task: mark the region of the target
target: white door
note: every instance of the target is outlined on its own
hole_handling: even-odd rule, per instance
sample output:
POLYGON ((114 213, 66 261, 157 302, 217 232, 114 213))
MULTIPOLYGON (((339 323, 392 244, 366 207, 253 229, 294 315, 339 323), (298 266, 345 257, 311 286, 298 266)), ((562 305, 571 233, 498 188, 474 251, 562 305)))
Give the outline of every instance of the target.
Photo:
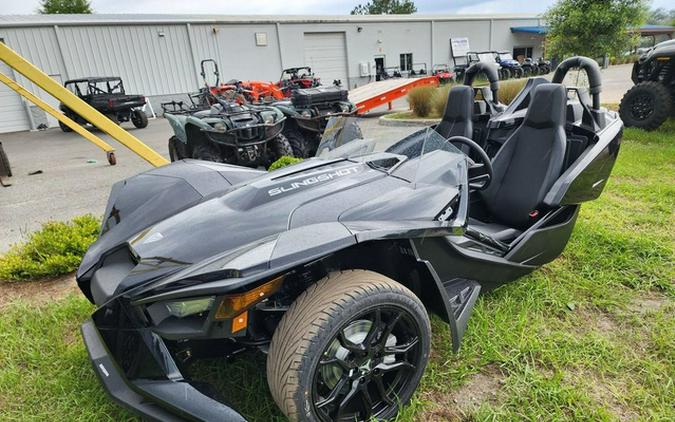
MULTIPOLYGON (((0 133, 30 130, 30 125, 26 109, 20 96, 6 85, 0 82, 0 133)), ((0 72, 13 79, 13 74, 10 69, 5 63, 0 61, 0 72)))
POLYGON ((341 32, 334 33, 304 33, 304 53, 305 65, 311 67, 316 76, 320 78, 323 85, 331 85, 334 80, 340 80, 344 86, 348 86, 347 58, 346 51, 345 34, 341 32))

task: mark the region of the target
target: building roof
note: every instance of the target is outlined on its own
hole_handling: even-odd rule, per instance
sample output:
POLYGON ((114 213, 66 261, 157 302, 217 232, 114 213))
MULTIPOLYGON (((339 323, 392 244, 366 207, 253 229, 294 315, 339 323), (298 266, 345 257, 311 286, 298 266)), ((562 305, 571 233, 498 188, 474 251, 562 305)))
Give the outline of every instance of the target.
MULTIPOLYGON (((675 32, 675 27, 664 25, 644 25, 634 30, 643 34, 652 34, 656 33, 669 34, 675 32)), ((549 31, 547 26, 540 25, 538 26, 519 26, 510 28, 512 33, 524 33, 544 35, 549 31)))
POLYGON ((432 14, 397 15, 239 15, 169 14, 79 14, 45 15, 0 15, 0 27, 37 26, 47 26, 58 25, 63 26, 82 25, 157 24, 208 23, 214 24, 225 23, 342 23, 440 21, 495 20, 539 19, 537 15, 531 14, 450 15, 432 14))

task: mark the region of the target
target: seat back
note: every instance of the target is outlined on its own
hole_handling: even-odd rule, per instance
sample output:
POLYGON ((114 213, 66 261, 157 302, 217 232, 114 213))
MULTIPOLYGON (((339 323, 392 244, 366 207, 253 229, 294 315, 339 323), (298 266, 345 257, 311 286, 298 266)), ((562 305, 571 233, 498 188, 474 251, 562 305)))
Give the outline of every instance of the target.
POLYGON ((462 136, 472 138, 473 130, 472 116, 474 92, 470 86, 456 86, 450 89, 442 120, 435 129, 440 135, 447 139, 453 136, 462 136))
POLYGON ((561 174, 565 157, 566 143, 565 127, 567 94, 564 85, 547 83, 535 86, 524 121, 505 142, 492 161, 493 179, 489 187, 481 192, 483 200, 492 217, 501 224, 520 229, 526 229, 533 221, 534 211, 539 211, 545 195, 561 174))

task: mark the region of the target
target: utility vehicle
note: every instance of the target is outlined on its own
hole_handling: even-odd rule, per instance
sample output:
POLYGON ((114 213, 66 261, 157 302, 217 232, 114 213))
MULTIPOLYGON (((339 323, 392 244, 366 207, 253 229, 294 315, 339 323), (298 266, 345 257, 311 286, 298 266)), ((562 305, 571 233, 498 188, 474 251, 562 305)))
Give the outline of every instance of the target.
POLYGON ((356 106, 348 100, 348 91, 340 86, 320 86, 315 88, 297 89, 293 91, 290 99, 275 102, 270 104, 282 112, 286 118, 282 132, 289 142, 293 150, 293 155, 297 157, 309 157, 314 155, 317 149, 324 130, 329 119, 333 117, 350 115, 356 112, 356 106))
MULTIPOLYGON (((148 119, 143 109, 147 99, 142 95, 126 94, 122 78, 114 77, 92 77, 69 80, 65 82, 64 86, 81 99, 114 122, 119 123, 131 121, 136 128, 145 128, 148 124, 148 119)), ((59 107, 64 114, 81 125, 90 123, 61 103, 59 107)), ((71 132, 72 128, 59 121, 60 128, 65 132, 71 132)))
POLYGON ((431 74, 438 77, 441 84, 444 84, 452 82, 455 80, 456 76, 455 72, 452 71, 447 64, 437 64, 432 67, 431 74))
POLYGON ((499 52, 496 51, 492 52, 496 62, 504 69, 508 69, 511 77, 516 78, 520 78, 524 76, 524 72, 519 62, 513 58, 511 53, 507 52, 499 52))
POLYGON ((201 63, 204 86, 198 93, 190 96, 191 106, 179 101, 163 103, 164 116, 172 127, 174 134, 168 141, 168 147, 171 160, 175 161, 189 158, 254 167, 262 166, 266 167, 283 156, 293 156, 293 151, 289 142, 281 132, 285 118, 279 109, 271 106, 247 104, 246 100, 237 101, 236 97, 227 96, 232 91, 222 87, 226 86, 219 83, 219 72, 216 62, 208 58, 201 63), (211 85, 207 79, 204 65, 211 61, 214 66, 215 84, 211 85))
POLYGON ((283 70, 280 78, 276 85, 284 92, 285 96, 289 97, 295 89, 311 88, 321 86, 320 79, 313 73, 311 68, 307 66, 300 67, 296 67, 284 69, 283 70))
MULTIPOLYGON (((114 184, 98 239, 88 250, 76 274, 80 289, 98 307, 81 329, 94 369, 106 389, 117 401, 150 418, 161 420, 244 420, 192 370, 192 362, 210 358, 222 360, 248 350, 267 354, 266 374, 272 397, 290 421, 364 421, 393 418, 415 392, 430 355, 431 335, 428 311, 448 322, 454 351, 458 349, 478 294, 515 280, 555 259, 566 247, 582 203, 595 199, 603 192, 619 150, 623 125, 617 114, 599 107, 599 71, 592 59, 574 58, 562 63, 553 79, 559 82, 572 65, 589 70, 592 97, 578 97, 579 89, 546 82, 524 88, 523 119, 492 158, 476 142, 449 129, 450 139, 427 127, 397 142, 386 136, 379 143, 359 138, 349 116, 332 119, 315 158, 271 172, 185 159, 114 184), (466 145, 478 158, 472 161, 456 145, 466 145)), ((451 88, 444 122, 470 122, 474 99, 470 87, 451 88)))
POLYGON ((654 130, 661 126, 665 120, 671 116, 675 110, 675 40, 669 40, 658 44, 641 55, 638 60, 634 63, 631 78, 635 85, 627 91, 620 103, 619 113, 626 126, 642 128, 646 130, 654 130))

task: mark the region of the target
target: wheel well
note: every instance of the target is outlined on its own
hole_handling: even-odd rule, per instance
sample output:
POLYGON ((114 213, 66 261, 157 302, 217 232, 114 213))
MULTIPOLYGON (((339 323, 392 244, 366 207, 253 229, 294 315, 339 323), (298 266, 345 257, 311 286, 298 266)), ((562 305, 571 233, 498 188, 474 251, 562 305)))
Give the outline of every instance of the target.
POLYGON ((294 272, 296 276, 305 279, 300 282, 303 291, 309 286, 332 272, 357 269, 373 271, 392 279, 408 288, 419 298, 429 311, 434 313, 447 321, 448 317, 439 284, 427 263, 418 260, 409 240, 388 240, 366 242, 340 251, 300 268, 296 268, 294 272))
POLYGON ((196 126, 188 123, 185 127, 186 141, 186 154, 191 158, 194 147, 201 144, 210 142, 204 133, 200 128, 196 126))

